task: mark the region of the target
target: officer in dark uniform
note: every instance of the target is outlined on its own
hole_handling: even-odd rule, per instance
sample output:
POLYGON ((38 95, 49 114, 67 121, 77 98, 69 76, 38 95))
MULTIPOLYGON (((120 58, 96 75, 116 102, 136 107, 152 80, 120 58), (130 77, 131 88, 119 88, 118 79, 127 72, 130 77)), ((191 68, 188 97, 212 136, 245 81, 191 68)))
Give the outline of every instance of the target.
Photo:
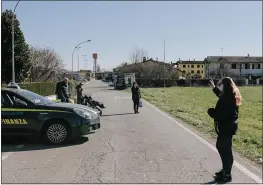
POLYGON ((83 96, 83 87, 82 89, 83 83, 82 82, 76 86, 77 100, 77 104, 82 104, 83 96))
POLYGON ((69 91, 68 78, 65 77, 63 80, 63 81, 58 82, 56 85, 56 90, 55 94, 58 96, 56 97, 62 101, 60 102, 68 102, 70 94, 69 95, 69 91))
POLYGON ((208 109, 208 115, 214 119, 215 129, 218 136, 217 138, 216 147, 218 151, 222 161, 223 169, 215 174, 215 180, 219 182, 224 182, 224 183, 232 181, 231 171, 233 163, 232 142, 232 138, 236 133, 238 126, 238 108, 242 102, 242 98, 240 93, 237 87, 231 78, 227 77, 222 79, 219 83, 219 87, 215 87, 213 80, 210 81, 210 85, 213 89, 213 91, 219 98, 215 108, 208 109))

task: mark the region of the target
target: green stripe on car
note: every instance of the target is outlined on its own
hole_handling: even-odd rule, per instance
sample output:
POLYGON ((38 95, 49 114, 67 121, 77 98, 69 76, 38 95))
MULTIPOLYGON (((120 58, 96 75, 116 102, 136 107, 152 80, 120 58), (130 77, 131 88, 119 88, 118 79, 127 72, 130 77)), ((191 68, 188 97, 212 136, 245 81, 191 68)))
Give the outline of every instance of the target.
POLYGON ((71 113, 68 111, 53 110, 38 109, 27 109, 13 108, 1 108, 1 111, 12 112, 22 112, 20 111, 29 112, 60 112, 71 113))

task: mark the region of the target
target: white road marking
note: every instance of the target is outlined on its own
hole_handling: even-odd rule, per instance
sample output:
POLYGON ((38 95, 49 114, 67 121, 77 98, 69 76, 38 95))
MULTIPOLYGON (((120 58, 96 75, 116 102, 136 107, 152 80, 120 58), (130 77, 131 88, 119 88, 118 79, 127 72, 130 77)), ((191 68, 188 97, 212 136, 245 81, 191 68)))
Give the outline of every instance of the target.
MULTIPOLYGON (((148 101, 144 100, 145 103, 156 110, 158 112, 163 115, 169 119, 173 122, 177 124, 177 125, 185 130, 189 133, 196 137, 197 139, 211 149, 215 152, 217 153, 217 149, 211 144, 207 141, 192 131, 180 123, 176 121, 176 120, 166 113, 162 111, 155 106, 149 103, 148 101)), ((262 179, 247 169, 247 168, 235 161, 234 162, 234 166, 237 168, 246 175, 248 176, 258 183, 262 184, 262 179)))
MULTIPOLYGON (((15 152, 8 152, 3 154, 2 155, 2 161, 6 159, 15 152)), ((24 147, 24 145, 19 145, 14 148, 19 149, 20 149, 24 147)))
POLYGON ((8 152, 2 155, 2 161, 9 157, 10 155, 14 153, 15 152, 8 152))

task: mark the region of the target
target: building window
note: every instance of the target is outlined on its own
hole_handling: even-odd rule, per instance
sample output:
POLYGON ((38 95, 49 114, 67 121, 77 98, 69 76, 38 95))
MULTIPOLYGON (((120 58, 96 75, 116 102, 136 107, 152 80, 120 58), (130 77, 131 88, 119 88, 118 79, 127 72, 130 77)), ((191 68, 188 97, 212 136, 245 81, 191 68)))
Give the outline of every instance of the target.
POLYGON ((191 65, 191 68, 194 68, 194 65, 191 65))
POLYGON ((199 66, 201 65, 197 65, 197 68, 201 67, 199 66))
POLYGON ((201 67, 203 68, 203 64, 201 67))
POLYGON ((187 67, 185 66, 187 65, 183 65, 183 68, 187 67))
POLYGON ((249 69, 249 64, 245 64, 245 69, 249 69))
POLYGON ((203 75, 203 70, 201 72, 203 75))
POLYGON ((194 70, 192 70, 191 72, 193 75, 194 71, 194 70))
POLYGON ((261 64, 258 64, 258 69, 261 69, 261 64))
POLYGON ((187 71, 184 70, 181 72, 185 73, 187 71))
POLYGON ((236 64, 232 64, 232 69, 237 69, 237 68, 236 64))
POLYGON ((255 65, 253 63, 252 65, 252 69, 255 69, 255 65))
POLYGON ((200 74, 200 70, 197 70, 197 73, 200 74))

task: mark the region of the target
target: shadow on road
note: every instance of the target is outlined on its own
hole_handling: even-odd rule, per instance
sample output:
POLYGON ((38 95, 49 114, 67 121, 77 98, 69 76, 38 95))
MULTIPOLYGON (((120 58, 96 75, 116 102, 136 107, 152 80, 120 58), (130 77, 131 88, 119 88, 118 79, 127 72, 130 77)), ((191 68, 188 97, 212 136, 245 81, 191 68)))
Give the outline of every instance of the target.
POLYGON ((205 184, 227 184, 222 182, 218 182, 214 180, 206 183, 202 183, 205 184))
POLYGON ((48 149, 65 147, 83 144, 89 141, 89 138, 84 136, 75 138, 75 139, 68 142, 64 144, 56 145, 47 145, 42 143, 44 142, 40 139, 36 139, 28 136, 25 137, 24 135, 23 137, 19 136, 20 137, 11 137, 13 138, 2 137, 2 148, 1 146, 2 152, 14 152, 25 151, 40 150, 44 150, 48 149), (24 147, 20 148, 15 148, 19 145, 24 145, 24 147))
POLYGON ((120 114, 115 114, 103 115, 100 117, 106 117, 113 116, 126 115, 135 114, 133 113, 122 113, 120 114))

